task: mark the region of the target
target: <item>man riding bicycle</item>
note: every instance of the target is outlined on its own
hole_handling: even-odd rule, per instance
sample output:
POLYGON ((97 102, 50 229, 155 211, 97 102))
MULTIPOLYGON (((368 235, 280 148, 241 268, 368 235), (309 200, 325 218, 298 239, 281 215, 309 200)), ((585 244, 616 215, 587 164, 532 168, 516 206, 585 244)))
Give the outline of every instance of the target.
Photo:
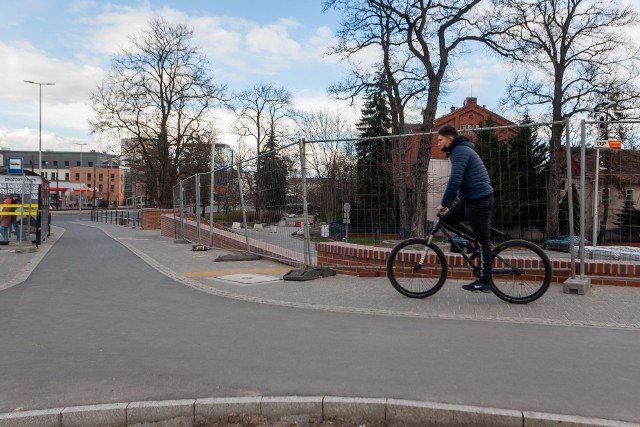
POLYGON ((440 204, 437 208, 438 215, 442 216, 440 222, 449 226, 477 239, 479 243, 480 271, 477 279, 472 283, 462 286, 463 289, 473 292, 491 293, 490 285, 492 256, 490 240, 490 211, 494 204, 493 191, 486 167, 475 150, 475 145, 467 138, 458 134, 457 130, 452 126, 445 126, 438 130, 438 143, 451 161, 451 173, 440 204), (467 222, 471 225, 472 231, 460 222, 467 222), (457 197, 461 198, 459 202, 449 209, 457 197))

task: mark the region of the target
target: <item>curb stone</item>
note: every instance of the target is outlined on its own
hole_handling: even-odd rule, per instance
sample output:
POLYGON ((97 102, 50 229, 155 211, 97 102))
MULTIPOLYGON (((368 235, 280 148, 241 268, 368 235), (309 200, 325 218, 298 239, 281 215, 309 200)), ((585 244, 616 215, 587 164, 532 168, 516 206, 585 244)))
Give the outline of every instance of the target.
POLYGON ((54 409, 25 411, 23 412, 15 412, 0 414, 0 427, 56 427, 61 426, 61 413, 64 408, 58 408, 54 409))
POLYGON ((640 427, 638 423, 547 413, 513 410, 395 399, 323 396, 279 396, 259 397, 244 397, 214 398, 138 402, 81 406, 0 414, 0 427, 51 427, 134 426, 163 427, 205 426, 212 422, 223 420, 231 413, 244 413, 292 422, 306 422, 312 417, 327 419, 335 417, 366 419, 370 421, 398 423, 425 426, 449 426, 468 425, 480 427, 485 426, 513 426, 534 427, 561 426, 572 427, 584 426, 593 427, 640 427))
POLYGON ((102 404, 85 406, 67 407, 61 411, 61 418, 62 426, 69 427, 100 427, 104 426, 117 427, 127 427, 127 403, 118 403, 116 404, 102 404))
POLYGON ((130 403, 127 407, 126 416, 127 426, 132 427, 173 426, 173 425, 184 426, 190 426, 194 425, 195 415, 195 399, 190 400, 180 400, 157 402, 138 402, 130 403))

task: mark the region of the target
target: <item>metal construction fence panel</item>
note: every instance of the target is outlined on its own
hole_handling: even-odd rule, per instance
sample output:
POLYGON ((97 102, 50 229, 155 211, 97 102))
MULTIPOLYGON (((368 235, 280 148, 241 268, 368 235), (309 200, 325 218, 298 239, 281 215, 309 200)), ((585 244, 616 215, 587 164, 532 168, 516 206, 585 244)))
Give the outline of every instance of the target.
POLYGON ((304 215, 303 190, 303 167, 300 160, 300 143, 271 150, 259 156, 216 169, 213 174, 209 171, 182 180, 174 189, 174 207, 180 227, 177 234, 179 238, 210 247, 236 249, 254 253, 294 265, 309 265, 313 263, 313 253, 306 237, 306 224, 313 219, 304 215))
MULTIPOLYGON (((306 152, 308 167, 307 185, 310 209, 319 221, 327 223, 327 231, 323 237, 320 230, 312 230, 312 235, 345 242, 381 246, 410 235, 425 235, 436 219, 436 208, 441 202, 451 170, 450 160, 438 145, 436 134, 415 133, 406 135, 338 141, 309 141, 306 152), (428 165, 420 163, 421 150, 427 150, 430 159, 428 165)), ((475 143, 476 150, 486 165, 494 191, 495 203, 491 219, 493 227, 501 230, 508 236, 540 242, 544 234, 547 199, 548 123, 520 126, 464 129, 461 133, 475 143)), ((563 182, 558 195, 560 199, 560 229, 569 231, 569 211, 566 196, 568 182, 563 182)))

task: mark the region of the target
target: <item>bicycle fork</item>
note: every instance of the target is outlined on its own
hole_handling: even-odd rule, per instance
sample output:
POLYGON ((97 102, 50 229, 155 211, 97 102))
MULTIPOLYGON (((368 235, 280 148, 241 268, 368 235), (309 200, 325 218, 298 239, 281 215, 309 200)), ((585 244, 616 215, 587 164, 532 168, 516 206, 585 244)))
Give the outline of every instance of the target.
POLYGON ((429 246, 431 243, 433 238, 433 234, 434 233, 430 234, 427 240, 427 244, 422 252, 422 254, 419 260, 417 265, 414 266, 413 270, 417 272, 421 270, 423 266, 426 261, 427 255, 428 257, 429 246))

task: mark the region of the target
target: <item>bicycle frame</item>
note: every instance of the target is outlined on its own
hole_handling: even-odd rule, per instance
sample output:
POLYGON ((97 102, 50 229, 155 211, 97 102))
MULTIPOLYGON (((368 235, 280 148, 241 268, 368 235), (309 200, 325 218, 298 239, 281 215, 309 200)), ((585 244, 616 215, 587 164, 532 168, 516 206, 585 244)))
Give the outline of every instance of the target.
MULTIPOLYGON (((474 243, 474 247, 477 247, 478 243, 476 239, 444 223, 440 223, 440 219, 437 219, 428 238, 429 243, 431 243, 434 236, 440 231, 458 251, 463 257, 466 263, 472 268, 475 275, 477 274, 479 267, 474 264, 472 258, 463 252, 462 247, 452 239, 452 234, 463 238, 474 243)), ((421 263, 424 262, 421 258, 421 263)))
MULTIPOLYGON (((470 236, 463 232, 450 226, 445 223, 441 223, 439 218, 436 221, 432 230, 428 237, 428 242, 431 243, 436 233, 441 232, 458 251, 461 254, 465 261, 471 268, 477 277, 479 266, 474 264, 472 257, 471 257, 464 253, 461 246, 452 239, 452 235, 461 237, 473 243, 476 248, 479 243, 474 237, 470 236)), ((505 265, 510 268, 494 269, 492 270, 492 274, 496 275, 505 274, 515 274, 519 275, 522 273, 520 269, 514 266, 502 257, 495 254, 492 250, 492 256, 497 258, 505 265)), ((427 248, 425 248, 425 252, 420 260, 420 266, 424 263, 427 253, 427 248)), ((496 229, 495 234, 501 234, 496 229)))

